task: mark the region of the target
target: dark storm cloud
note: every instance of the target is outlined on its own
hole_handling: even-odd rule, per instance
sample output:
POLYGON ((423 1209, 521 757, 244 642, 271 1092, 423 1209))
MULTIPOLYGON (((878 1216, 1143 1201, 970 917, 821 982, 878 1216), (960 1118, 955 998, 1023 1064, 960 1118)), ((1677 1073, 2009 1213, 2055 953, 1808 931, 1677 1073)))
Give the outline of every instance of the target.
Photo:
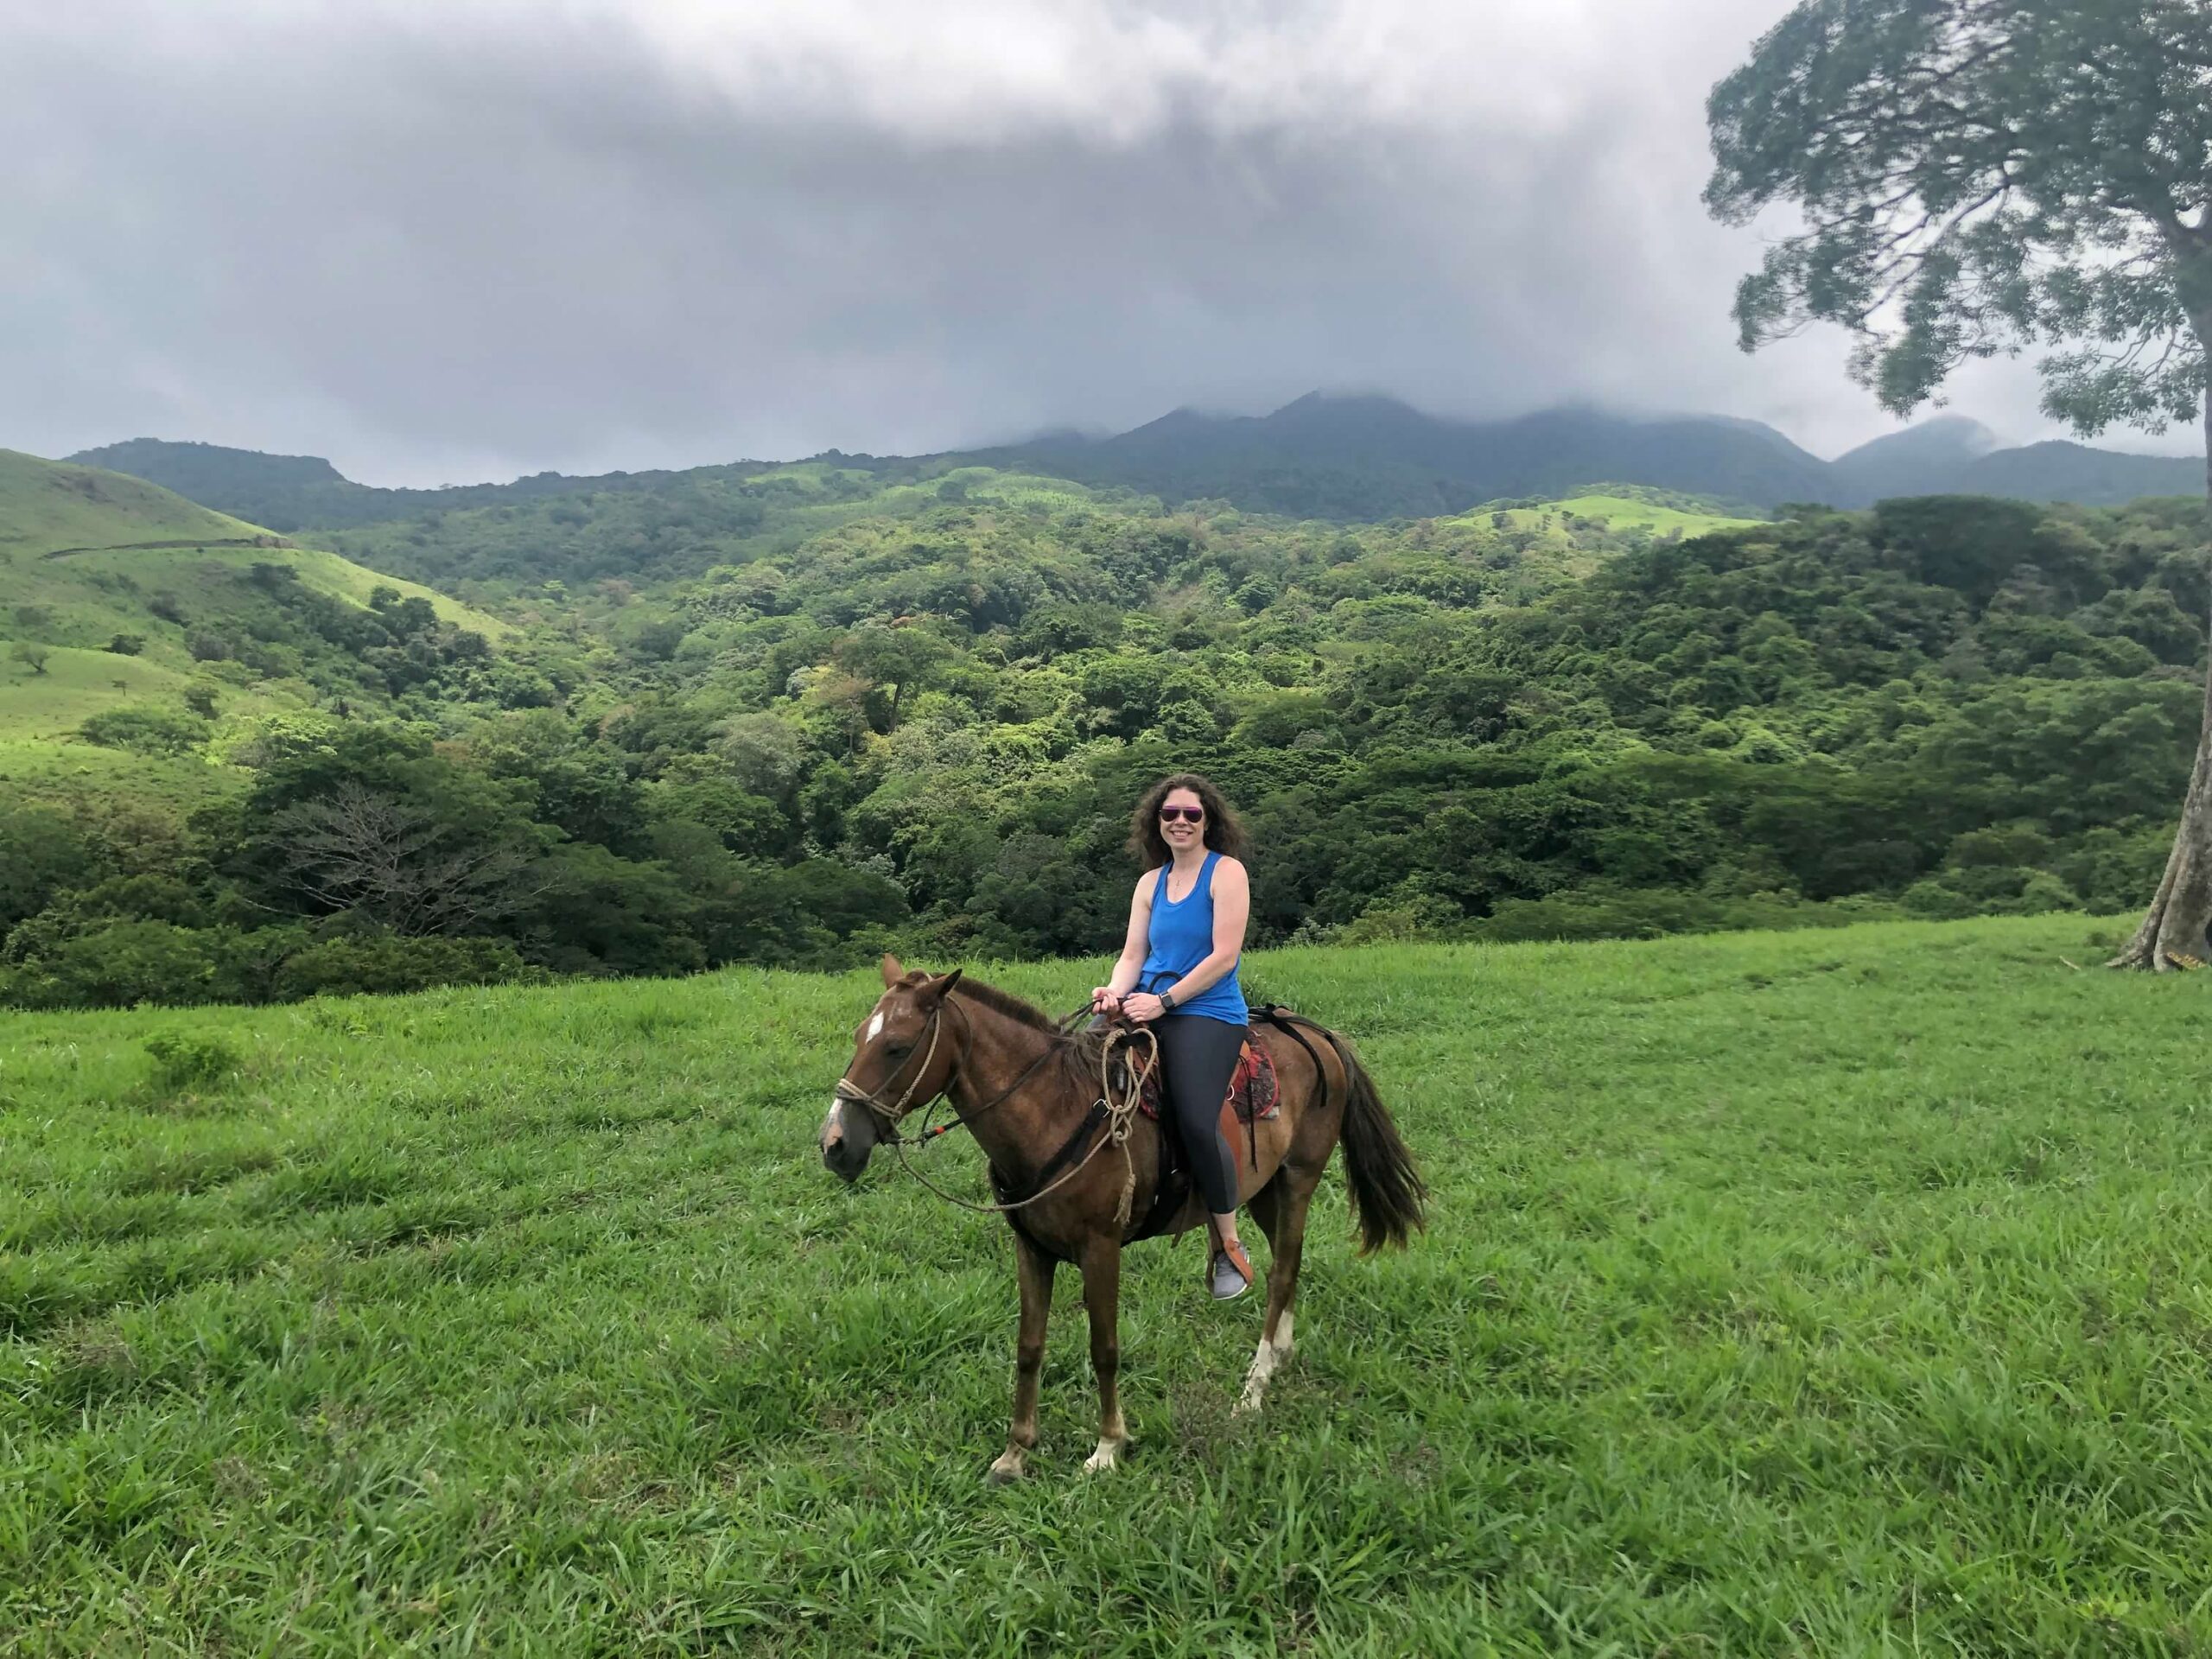
MULTIPOLYGON (((1442 411, 1503 412, 1573 397, 1766 416, 1819 448, 1870 436, 1886 424, 1841 377, 1840 343, 1815 339, 1749 360, 1733 352, 1726 301, 1756 243, 1703 219, 1703 92, 1781 9, 1780 0, 1585 3, 1128 6, 1103 0, 988 3, 275 5, 207 0, 190 8, 92 4, 0 27, 0 136, 26 164, 0 181, 0 443, 51 454, 141 433, 325 453, 371 482, 420 482, 849 449, 914 452, 1004 437, 1048 425, 1127 426, 1178 404, 1260 409, 1317 385, 1389 391, 1442 411)), ((1998 371, 1960 405, 2016 434, 2037 426, 2017 369, 1998 371)))

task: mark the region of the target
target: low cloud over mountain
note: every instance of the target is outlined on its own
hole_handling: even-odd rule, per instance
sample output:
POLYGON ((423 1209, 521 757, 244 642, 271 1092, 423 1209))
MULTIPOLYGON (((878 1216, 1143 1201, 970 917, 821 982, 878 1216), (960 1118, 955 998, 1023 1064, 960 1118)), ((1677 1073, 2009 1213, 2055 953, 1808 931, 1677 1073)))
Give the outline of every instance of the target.
MULTIPOLYGON (((1843 342, 1818 334, 1749 359, 1735 352, 1727 302, 1761 239, 1705 217, 1703 94, 1783 10, 1781 0, 1681 3, 1309 0, 1259 10, 1230 0, 963 0, 923 8, 878 0, 699 0, 265 5, 256 0, 87 0, 69 7, 19 7, 0 31, 0 130, 16 161, 0 181, 0 443, 54 455, 132 432, 330 455, 346 474, 385 485, 685 465, 733 456, 963 448, 1065 424, 1115 431, 1177 406, 1267 410, 1314 385, 1373 387, 1459 416, 1505 417, 1574 397, 1626 409, 1727 408, 1831 454, 1891 427, 1842 373, 1843 342)), ((2022 364, 1996 364, 1964 379, 1957 404, 2022 437, 2045 435, 2022 364)))

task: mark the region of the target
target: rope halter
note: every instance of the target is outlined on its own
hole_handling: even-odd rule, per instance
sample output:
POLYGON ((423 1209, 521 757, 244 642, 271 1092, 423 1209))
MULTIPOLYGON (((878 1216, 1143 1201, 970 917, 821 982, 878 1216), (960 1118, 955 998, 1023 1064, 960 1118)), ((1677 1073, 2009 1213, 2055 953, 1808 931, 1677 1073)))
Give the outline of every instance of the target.
MULTIPOLYGON (((928 1040, 918 1067, 895 1103, 887 1105, 879 1097, 887 1090, 906 1062, 902 1061, 875 1091, 864 1090, 850 1079, 849 1071, 833 1085, 833 1097, 864 1106, 878 1122, 886 1140, 897 1142, 896 1127, 915 1106, 927 1103, 914 1101, 913 1096, 931 1067, 941 1033, 945 999, 941 999, 932 1010, 928 1021, 928 1040)), ((930 1099, 943 1092, 951 1079, 948 1077, 947 1083, 931 1093, 930 1099)))

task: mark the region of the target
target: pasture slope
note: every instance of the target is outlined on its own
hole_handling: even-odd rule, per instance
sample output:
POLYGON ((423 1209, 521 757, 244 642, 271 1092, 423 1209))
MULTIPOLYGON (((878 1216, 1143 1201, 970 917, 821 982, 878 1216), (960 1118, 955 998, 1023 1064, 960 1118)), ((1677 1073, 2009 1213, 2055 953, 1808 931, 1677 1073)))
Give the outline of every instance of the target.
MULTIPOLYGON (((1014 1289, 1004 1227, 945 1208, 881 1165, 849 1192, 818 1168, 810 1139, 872 981, 736 971, 686 981, 482 989, 265 1008, 11 1017, 0 1033, 0 1646, 17 1654, 432 1652, 931 1654, 2189 1652, 2212 1642, 2212 1212, 2204 1047, 2212 976, 2123 977, 2090 971, 2092 922, 2050 918, 1601 944, 1282 951, 1254 961, 1256 988, 1355 1032, 1436 1190, 1433 1228, 1407 1255, 1354 1261, 1338 1173, 1319 1205, 1294 1360, 1255 1426, 1228 1414, 1261 1308, 1204 1301, 1194 1242, 1136 1249, 1125 1280, 1124 1378, 1137 1455, 1107 1479, 1077 1476, 1095 1423, 1074 1278, 1062 1275, 1034 1477, 1003 1492, 982 1484, 1008 1410, 1014 1289), (234 1075, 190 1079, 210 1040, 235 1046, 234 1075), (182 1033, 164 1083, 143 1043, 182 1033)), ((1055 1008, 1075 1002, 1097 964, 1065 962, 992 974, 1055 1008)), ((931 1155, 973 1184, 975 1150, 950 1137, 931 1155)))
POLYGON ((1572 532, 1570 519, 1617 531, 1646 531, 1656 537, 1673 535, 1681 538, 1754 526, 1762 521, 1728 517, 1715 512, 1691 511, 1633 498, 1607 494, 1600 486, 1595 492, 1548 501, 1539 506, 1501 509, 1478 508, 1439 522, 1477 531, 1502 531, 1518 536, 1521 568, 1533 571, 1548 569, 1576 580, 1589 577, 1606 562, 1606 555, 1588 550, 1572 532))
MULTIPOLYGON (((137 478, 0 450, 0 770, 52 768, 54 752, 86 717, 109 709, 177 698, 196 671, 188 639, 195 627, 222 626, 233 620, 239 582, 258 564, 288 566, 304 588, 365 607, 378 585, 429 601, 442 619, 499 640, 512 632, 505 623, 439 593, 365 569, 327 551, 297 545, 249 524, 213 512, 137 478), (14 645, 43 644, 50 653, 39 673, 13 661, 14 645), (118 632, 139 635, 143 655, 124 656, 104 649, 118 632)), ((226 688, 226 701, 257 707, 284 705, 247 677, 226 688)))

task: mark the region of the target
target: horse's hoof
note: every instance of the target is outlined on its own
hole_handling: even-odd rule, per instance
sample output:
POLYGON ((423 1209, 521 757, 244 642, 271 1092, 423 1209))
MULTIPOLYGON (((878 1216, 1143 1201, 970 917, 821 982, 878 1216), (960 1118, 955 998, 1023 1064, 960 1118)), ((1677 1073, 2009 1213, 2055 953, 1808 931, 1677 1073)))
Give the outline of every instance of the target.
POLYGON ((1268 1383, 1278 1369, 1290 1359, 1293 1350, 1293 1315, 1287 1310, 1281 1316, 1274 1340, 1262 1337, 1247 1376, 1237 1403, 1232 1411, 1232 1417, 1255 1415, 1262 1410, 1268 1383))
POLYGON ((1009 1484, 1021 1478, 1025 1473, 1022 1457, 1018 1453, 1009 1451, 992 1464, 987 1471, 986 1479, 988 1484, 997 1486, 1009 1484))
POLYGON ((1084 1473, 1096 1473, 1112 1470, 1117 1466, 1119 1452, 1128 1444, 1126 1440, 1116 1441, 1102 1440, 1090 1457, 1084 1463, 1083 1467, 1084 1473))

